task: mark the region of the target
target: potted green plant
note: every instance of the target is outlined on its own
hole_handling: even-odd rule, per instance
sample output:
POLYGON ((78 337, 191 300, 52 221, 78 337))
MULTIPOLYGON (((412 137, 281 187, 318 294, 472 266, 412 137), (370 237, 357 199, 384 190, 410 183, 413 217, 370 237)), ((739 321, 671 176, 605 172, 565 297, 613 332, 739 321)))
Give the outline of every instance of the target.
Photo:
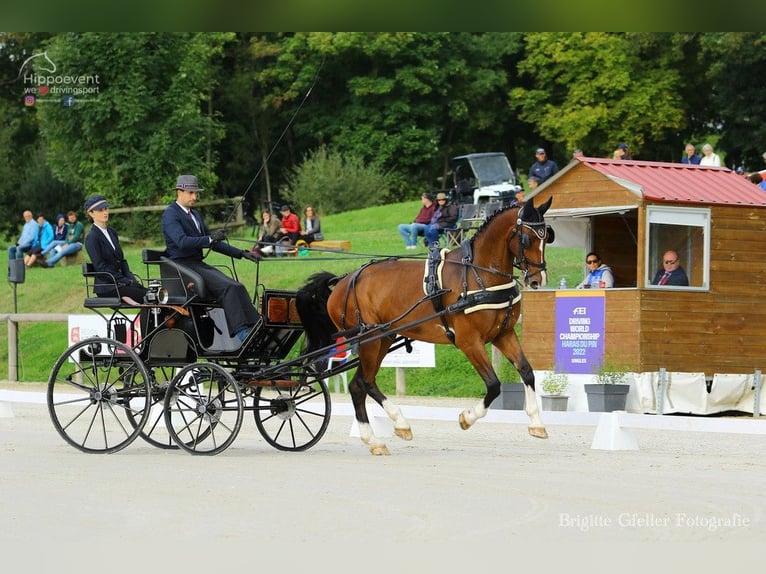
POLYGON ((544 411, 566 411, 569 397, 564 394, 568 387, 568 376, 565 372, 552 371, 548 371, 542 381, 542 389, 544 394, 541 395, 542 407, 544 411))
POLYGON ((595 373, 595 383, 585 384, 584 388, 587 396, 589 411, 594 412, 609 412, 617 410, 625 410, 628 392, 630 388, 627 377, 627 368, 624 363, 610 356, 604 356, 601 360, 595 373))

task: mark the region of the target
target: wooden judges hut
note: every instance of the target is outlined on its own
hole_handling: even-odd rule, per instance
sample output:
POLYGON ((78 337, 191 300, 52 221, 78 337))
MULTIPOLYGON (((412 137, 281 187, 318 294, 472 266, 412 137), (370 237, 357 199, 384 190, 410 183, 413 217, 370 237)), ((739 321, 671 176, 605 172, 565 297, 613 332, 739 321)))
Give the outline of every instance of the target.
MULTIPOLYGON (((623 161, 587 157, 576 159, 526 198, 538 206, 552 196, 553 203, 545 218, 556 231, 556 244, 596 251, 615 273, 615 288, 605 290, 604 354, 636 372, 656 371, 663 367, 669 371, 716 373, 747 373, 766 368, 766 191, 728 169, 659 162, 623 161), (656 286, 651 284, 665 251, 676 250, 691 284, 687 287, 656 286)), ((522 337, 525 353, 536 369, 554 370, 556 284, 558 273, 549 267, 549 287, 538 291, 525 290, 522 300, 522 337)))

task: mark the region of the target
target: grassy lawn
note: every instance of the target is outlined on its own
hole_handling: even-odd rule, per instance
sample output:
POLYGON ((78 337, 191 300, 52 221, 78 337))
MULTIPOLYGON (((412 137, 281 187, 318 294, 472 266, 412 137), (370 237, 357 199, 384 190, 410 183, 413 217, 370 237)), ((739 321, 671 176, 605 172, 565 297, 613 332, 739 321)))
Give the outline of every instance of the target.
MULTIPOLYGON (((270 288, 283 289, 296 289, 313 273, 323 270, 338 274, 352 271, 370 259, 393 255, 424 257, 426 250, 407 251, 396 229, 397 224, 411 221, 421 205, 420 200, 359 210, 322 218, 322 228, 327 239, 351 240, 353 252, 344 255, 313 253, 306 257, 265 259, 256 272, 256 266, 244 260, 237 262, 236 270, 240 281, 253 293, 257 282, 270 288)), ((27 270, 25 282, 17 286, 16 307, 19 313, 56 313, 77 314, 90 313, 81 306, 84 296, 84 282, 78 266, 45 269, 38 267, 27 270)), ((484 394, 484 385, 464 356, 452 346, 442 345, 436 347, 436 368, 406 369, 407 395, 478 397, 484 394)), ((19 326, 19 380, 29 382, 47 381, 51 367, 67 346, 67 324, 55 323, 24 323, 19 326)), ((557 248, 555 244, 547 248, 549 281, 556 286, 563 275, 572 287, 582 279, 584 250, 557 248)), ((148 274, 141 261, 142 248, 163 249, 160 243, 149 243, 144 245, 123 245, 132 270, 143 278, 148 274)), ((0 379, 6 379, 8 370, 7 330, 0 327, 0 379)), ((0 291, 0 313, 14 312, 13 286, 7 283, 6 288, 0 291)), ((377 381, 386 393, 393 395, 395 391, 394 369, 382 369, 377 381)), ((499 374, 503 381, 518 380, 518 375, 506 360, 499 374)), ((253 238, 249 229, 242 236, 229 238, 233 244, 246 248, 252 244, 253 238)), ((228 259, 214 253, 207 259, 212 263, 229 263, 228 259)))

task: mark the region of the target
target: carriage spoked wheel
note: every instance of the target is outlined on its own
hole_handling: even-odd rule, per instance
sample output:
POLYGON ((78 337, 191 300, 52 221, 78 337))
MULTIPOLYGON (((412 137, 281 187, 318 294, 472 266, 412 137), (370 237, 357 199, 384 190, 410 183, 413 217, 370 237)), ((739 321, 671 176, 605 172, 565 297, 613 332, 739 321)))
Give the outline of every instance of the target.
POLYGON ((277 449, 285 451, 300 451, 308 449, 317 443, 326 432, 331 417, 331 407, 330 394, 324 381, 316 378, 312 372, 301 382, 287 380, 258 381, 253 392, 253 407, 256 426, 265 440, 277 449))
MULTIPOLYGON (((179 447, 173 439, 165 426, 164 409, 164 400, 171 381, 175 373, 175 367, 162 366, 154 367, 147 365, 147 369, 150 375, 149 414, 144 427, 139 434, 142 439, 153 446, 164 449, 178 449, 179 447)), ((139 422, 129 415, 130 424, 135 425, 139 422)))
POLYGON ((125 344, 108 338, 90 338, 73 345, 62 354, 52 369, 47 388, 47 403, 50 417, 56 430, 69 444, 86 453, 114 453, 126 447, 137 438, 143 429, 149 415, 149 374, 144 364, 135 352, 125 344))
POLYGON ((165 426, 175 444, 190 453, 202 455, 212 455, 220 453, 232 444, 240 430, 244 413, 242 396, 238 385, 230 373, 215 363, 194 363, 183 368, 173 378, 165 393, 164 404, 164 414, 165 426))

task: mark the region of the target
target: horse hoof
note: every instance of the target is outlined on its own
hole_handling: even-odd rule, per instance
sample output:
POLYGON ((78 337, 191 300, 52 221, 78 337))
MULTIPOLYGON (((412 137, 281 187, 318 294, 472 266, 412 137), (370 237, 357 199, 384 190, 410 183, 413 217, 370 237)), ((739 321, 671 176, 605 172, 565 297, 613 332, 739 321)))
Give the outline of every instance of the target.
POLYGON ((386 445, 384 443, 383 445, 371 446, 370 449, 371 454, 375 455, 376 456, 386 455, 390 455, 390 453, 386 445))
POLYGON ((466 417, 465 419, 464 413, 460 412, 462 413, 459 416, 459 423, 462 430, 467 430, 470 428, 471 424, 467 422, 466 417))
POLYGON ((529 426, 528 429, 530 435, 537 438, 545 439, 549 438, 545 427, 537 427, 529 426))
POLYGON ((409 441, 413 439, 413 434, 410 428, 402 429, 396 429, 395 427, 394 431, 395 435, 399 437, 404 440, 409 441))

